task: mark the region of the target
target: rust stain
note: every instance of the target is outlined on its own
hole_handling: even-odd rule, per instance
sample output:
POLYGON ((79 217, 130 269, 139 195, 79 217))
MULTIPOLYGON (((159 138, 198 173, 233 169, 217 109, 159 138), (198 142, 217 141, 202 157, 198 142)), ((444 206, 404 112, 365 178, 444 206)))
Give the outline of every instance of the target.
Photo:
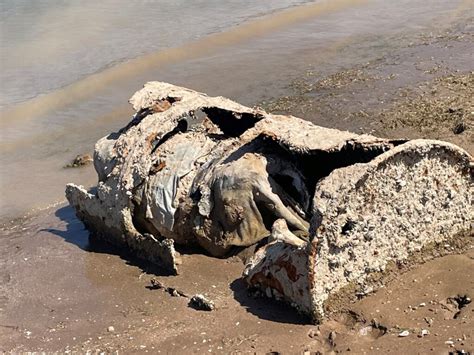
POLYGON ((278 258, 274 264, 281 267, 281 268, 285 269, 289 279, 294 282, 298 280, 299 279, 299 275, 296 268, 291 262, 291 258, 290 257, 287 261, 285 255, 284 255, 279 258, 278 258))
POLYGON ((166 167, 166 163, 163 161, 158 161, 158 162, 154 164, 150 170, 150 174, 155 174, 162 170, 166 167))
POLYGON ((155 132, 152 133, 146 137, 146 140, 145 140, 149 149, 152 149, 153 145, 153 143, 156 139, 158 134, 155 132))
POLYGON ((164 99, 165 100, 160 100, 150 108, 153 113, 157 113, 166 111, 167 110, 172 106, 171 104, 168 100, 164 99))
POLYGON ((260 284, 271 288, 277 290, 280 294, 284 295, 285 294, 283 290, 283 288, 280 282, 270 274, 269 272, 267 276, 265 276, 265 271, 261 271, 253 275, 249 283, 252 285, 260 284))

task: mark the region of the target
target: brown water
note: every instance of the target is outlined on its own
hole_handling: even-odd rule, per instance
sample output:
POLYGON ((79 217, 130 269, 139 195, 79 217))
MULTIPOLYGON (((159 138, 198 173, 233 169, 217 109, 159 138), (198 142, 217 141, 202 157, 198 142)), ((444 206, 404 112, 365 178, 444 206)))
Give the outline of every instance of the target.
MULTIPOLYGON (((96 178, 92 168, 70 169, 63 168, 76 154, 91 152, 95 141, 105 134, 126 124, 132 113, 126 101, 145 81, 156 80, 167 81, 211 94, 228 96, 245 104, 250 104, 285 93, 289 81, 310 66, 317 69, 322 75, 341 69, 346 65, 373 59, 391 49, 392 43, 386 41, 387 34, 435 30, 447 25, 461 13, 473 10, 473 1, 445 1, 333 0, 317 2, 281 10, 281 8, 302 2, 280 2, 278 7, 254 10, 228 22, 204 29, 195 40, 192 35, 180 35, 181 28, 186 29, 186 23, 180 23, 173 34, 163 22, 161 30, 168 40, 176 38, 155 51, 132 59, 133 54, 144 50, 131 41, 130 46, 136 50, 127 53, 128 43, 121 43, 127 55, 108 56, 121 63, 112 65, 110 61, 91 75, 78 74, 74 66, 58 65, 58 80, 52 70, 50 85, 42 86, 35 82, 19 81, 14 91, 2 84, 3 109, 0 124, 1 133, 0 152, 0 219, 16 216, 34 208, 41 208, 63 198, 64 185, 68 182, 92 184, 96 178), (340 48, 353 47, 350 57, 338 55, 340 48), (71 81, 64 81, 63 76, 71 70, 71 81), (27 99, 21 96, 22 91, 33 99, 27 99), (56 90, 52 82, 61 86, 56 90), (263 17, 251 18, 266 13, 263 17)), ((203 15, 204 21, 193 23, 197 27, 208 20, 213 23, 227 13, 222 6, 214 11, 210 6, 203 15)), ((45 55, 37 45, 20 50, 39 52, 38 61, 47 65, 49 54, 68 50, 61 47, 55 48, 45 55)), ((32 57, 21 62, 24 66, 36 60, 32 57)), ((77 35, 81 44, 88 45, 83 36, 77 35)), ((99 27, 95 31, 112 31, 114 26, 103 29, 99 27)), ((59 29, 50 33, 64 37, 59 29)), ((168 15, 180 16, 176 9, 168 15)), ((75 58, 66 57, 65 61, 74 62, 75 58)), ((158 22, 152 30, 160 31, 158 22)), ((2 66, 8 65, 2 56, 2 66)), ((44 70, 50 72, 52 68, 44 66, 44 70)), ((148 25, 140 30, 151 30, 148 25)), ((123 27, 123 21, 114 24, 123 27)), ((106 55, 100 51, 97 56, 106 55)), ((232 13, 236 9, 226 9, 232 13)))

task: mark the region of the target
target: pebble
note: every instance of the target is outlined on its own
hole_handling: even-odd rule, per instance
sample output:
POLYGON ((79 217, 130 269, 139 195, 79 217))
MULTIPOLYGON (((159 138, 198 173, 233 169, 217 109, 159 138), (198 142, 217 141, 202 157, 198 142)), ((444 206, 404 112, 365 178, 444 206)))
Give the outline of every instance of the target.
POLYGON ((211 311, 215 309, 215 305, 214 302, 206 298, 203 294, 197 294, 193 296, 189 302, 189 306, 197 310, 211 311))
POLYGON ((406 337, 410 335, 410 332, 407 330, 403 330, 405 331, 400 332, 398 336, 401 337, 406 337))
POLYGON ((308 335, 311 339, 312 338, 319 336, 321 334, 319 330, 315 329, 310 329, 308 333, 308 335))
POLYGON ((107 329, 108 332, 114 332, 115 330, 113 326, 109 326, 107 329))
POLYGON ((370 326, 366 326, 368 327, 364 327, 359 330, 359 334, 362 336, 366 336, 367 335, 372 331, 372 327, 370 326))
POLYGON ((93 158, 88 154, 80 154, 82 155, 77 155, 73 161, 69 164, 64 167, 66 167, 70 168, 71 167, 78 167, 88 165, 92 162, 93 162, 93 158))

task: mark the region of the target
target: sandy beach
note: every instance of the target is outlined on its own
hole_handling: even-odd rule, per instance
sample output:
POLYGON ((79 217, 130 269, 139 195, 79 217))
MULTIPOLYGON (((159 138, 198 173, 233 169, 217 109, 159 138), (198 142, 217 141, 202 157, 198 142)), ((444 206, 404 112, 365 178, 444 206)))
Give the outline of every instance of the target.
MULTIPOLYGON (((322 126, 392 138, 435 138, 454 143, 474 154, 474 25, 474 2, 462 1, 455 4, 415 1, 405 7, 381 1, 356 2, 346 1, 299 18, 297 9, 308 5, 277 11, 264 17, 259 26, 233 29, 235 35, 222 35, 222 44, 200 39, 208 48, 198 55, 181 58, 171 65, 139 71, 131 65, 127 75, 120 74, 117 83, 130 82, 117 92, 89 97, 80 96, 66 107, 52 109, 51 122, 74 111, 87 118, 80 122, 73 119, 55 132, 2 140, 2 221, 0 243, 0 352, 37 351, 131 353, 342 353, 427 353, 440 354, 474 352, 474 306, 473 302, 454 308, 450 299, 474 296, 474 242, 471 231, 469 248, 460 251, 448 243, 438 257, 412 269, 403 270, 384 288, 340 310, 323 324, 314 325, 286 305, 249 295, 241 279, 243 264, 239 258, 218 259, 184 250, 180 275, 174 276, 108 246, 89 243, 87 231, 62 196, 65 183, 72 181, 86 185, 94 184, 96 178, 91 166, 74 169, 62 169, 76 154, 91 153, 96 139, 128 123, 131 112, 125 100, 146 81, 160 79, 215 95, 224 95, 248 105, 261 107, 270 112, 292 114, 322 126), (196 311, 188 306, 189 298, 151 287, 153 279, 188 296, 200 292, 215 301, 216 310, 209 312, 196 311), (38 150, 25 158, 25 140, 38 145, 38 150), (21 164, 31 167, 28 176, 17 161, 22 157, 21 164), (290 21, 280 11, 294 11, 290 21), (398 336, 405 329, 410 333, 405 337, 398 336), (36 183, 24 187, 32 177, 36 183), (272 18, 281 25, 272 27, 272 18)), ((21 122, 10 131, 21 130, 25 122, 21 122)))

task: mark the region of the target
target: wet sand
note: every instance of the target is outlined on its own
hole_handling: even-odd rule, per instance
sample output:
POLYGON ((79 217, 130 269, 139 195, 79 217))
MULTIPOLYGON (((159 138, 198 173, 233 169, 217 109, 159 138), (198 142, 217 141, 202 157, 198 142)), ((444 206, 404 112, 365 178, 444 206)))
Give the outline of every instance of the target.
MULTIPOLYGON (((306 351, 368 353, 423 353, 446 354, 451 351, 474 351, 474 302, 457 309, 448 298, 462 296, 474 297, 474 241, 468 251, 435 259, 401 274, 384 288, 353 304, 319 326, 314 326, 289 308, 265 299, 256 299, 248 295, 240 279, 243 266, 238 258, 222 260, 185 252, 179 277, 169 277, 159 270, 107 247, 89 244, 87 232, 68 206, 61 204, 3 225, 0 249, 0 351, 104 351, 166 353, 186 352, 193 353, 265 353, 269 352, 300 353, 306 351), (187 294, 204 293, 216 302, 217 309, 209 313, 188 308, 186 297, 174 297, 165 291, 148 289, 152 277, 187 294), (398 337, 403 330, 409 330, 408 337, 398 337), (429 330, 428 336, 420 337, 422 329, 429 330)), ((472 60, 474 33, 471 14, 467 11, 441 22, 421 29, 397 30, 378 36, 336 41, 326 55, 309 55, 315 48, 307 47, 299 53, 313 63, 300 64, 298 70, 284 72, 278 65, 267 69, 274 77, 285 78, 286 85, 279 79, 269 88, 261 82, 243 96, 243 102, 259 105, 277 112, 291 113, 321 125, 393 137, 426 137, 439 138, 456 143, 473 153, 472 60), (465 123, 465 129, 459 133, 452 131, 460 119, 465 123)), ((227 84, 222 83, 209 92, 215 94, 227 84)), ((449 244, 444 249, 454 252, 449 244)))
MULTIPOLYGON (((451 350, 474 350, 474 303, 461 308, 454 306, 449 299, 467 295, 471 298, 474 288, 474 242, 468 251, 459 255, 448 255, 428 262, 395 278, 388 286, 353 304, 319 326, 312 325, 288 306, 248 295, 240 277, 243 266, 239 258, 218 259, 196 254, 184 254, 180 275, 171 277, 150 266, 107 248, 89 245, 87 241, 88 234, 74 217, 71 207, 63 206, 52 216, 47 213, 10 229, 2 243, 2 272, 0 342, 2 351, 98 351, 136 353, 175 353, 181 351, 193 353, 270 353, 301 353, 305 351, 368 353, 426 353, 445 354, 451 350), (189 298, 173 296, 163 290, 150 290, 151 278, 188 295, 203 293, 215 302, 217 309, 211 312, 197 311, 188 306, 189 298), (398 337, 403 330, 409 330, 409 337, 398 337), (420 337, 423 329, 428 330, 428 335, 420 337)), ((452 246, 445 245, 447 253, 452 246)))

